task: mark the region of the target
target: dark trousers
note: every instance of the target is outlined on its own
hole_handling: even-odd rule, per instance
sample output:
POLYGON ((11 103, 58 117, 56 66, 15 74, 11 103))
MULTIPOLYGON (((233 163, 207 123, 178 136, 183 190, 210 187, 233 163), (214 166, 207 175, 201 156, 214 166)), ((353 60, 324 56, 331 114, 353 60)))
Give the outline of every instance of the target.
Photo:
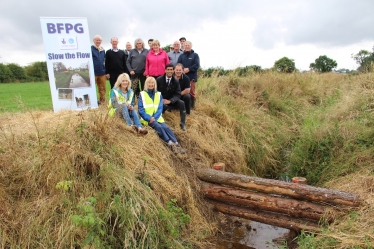
POLYGON ((182 95, 181 99, 184 103, 185 105, 185 109, 187 114, 190 114, 191 106, 191 98, 190 94, 184 94, 186 95, 182 95))
POLYGON ((185 105, 184 101, 180 100, 177 100, 177 101, 172 104, 172 103, 165 105, 164 103, 163 108, 163 114, 166 110, 170 110, 170 111, 174 109, 177 109, 184 112, 186 111, 185 105))
POLYGON ((132 87, 135 95, 138 96, 139 96, 140 92, 144 90, 144 85, 146 78, 143 74, 144 73, 136 73, 133 75, 131 75, 132 87), (140 84, 139 82, 140 80, 140 84))
POLYGON ((184 101, 183 101, 179 99, 180 100, 178 100, 172 104, 165 105, 164 103, 163 108, 163 113, 167 110, 171 111, 173 109, 178 109, 180 110, 181 126, 183 123, 184 127, 186 123, 186 110, 184 101))
POLYGON ((116 82, 118 77, 120 74, 114 74, 110 73, 109 76, 110 74, 109 82, 110 80, 111 89, 113 88, 116 82))
POLYGON ((155 130, 161 139, 167 143, 170 141, 171 141, 174 143, 178 142, 174 134, 170 128, 164 123, 159 123, 156 121, 153 122, 148 124, 149 126, 155 130))

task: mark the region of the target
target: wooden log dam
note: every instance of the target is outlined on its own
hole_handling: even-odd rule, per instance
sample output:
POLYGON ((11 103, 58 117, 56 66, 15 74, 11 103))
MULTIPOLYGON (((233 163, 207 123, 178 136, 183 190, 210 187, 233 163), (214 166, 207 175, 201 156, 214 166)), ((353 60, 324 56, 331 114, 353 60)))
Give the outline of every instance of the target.
POLYGON ((213 205, 214 210, 224 213, 267 224, 285 228, 299 232, 303 230, 306 232, 318 232, 319 228, 318 223, 323 220, 329 222, 329 218, 324 216, 328 208, 355 207, 360 205, 362 201, 358 195, 350 193, 302 184, 281 181, 248 176, 211 169, 198 169, 197 174, 198 178, 203 181, 201 190, 205 198, 209 200, 213 205))

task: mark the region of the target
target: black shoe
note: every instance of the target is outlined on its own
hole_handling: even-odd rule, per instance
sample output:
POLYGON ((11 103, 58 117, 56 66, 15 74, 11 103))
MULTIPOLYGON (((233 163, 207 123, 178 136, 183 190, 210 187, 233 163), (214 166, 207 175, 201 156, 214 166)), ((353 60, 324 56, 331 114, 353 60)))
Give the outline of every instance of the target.
POLYGON ((183 131, 186 131, 186 125, 184 123, 180 123, 180 126, 183 131))
POLYGON ((171 145, 168 145, 172 152, 176 155, 178 154, 178 150, 177 145, 173 144, 169 144, 171 145))
POLYGON ((176 147, 180 150, 178 151, 182 154, 185 154, 187 152, 179 145, 181 144, 177 144, 176 147))

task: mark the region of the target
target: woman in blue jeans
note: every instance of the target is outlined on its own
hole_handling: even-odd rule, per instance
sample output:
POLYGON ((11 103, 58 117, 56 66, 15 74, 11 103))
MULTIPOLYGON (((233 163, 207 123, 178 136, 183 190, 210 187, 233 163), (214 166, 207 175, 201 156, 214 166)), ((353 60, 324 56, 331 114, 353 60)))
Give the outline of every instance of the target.
POLYGON ((139 113, 142 118, 142 123, 149 126, 155 130, 161 139, 167 143, 170 148, 175 154, 180 153, 184 154, 186 152, 180 145, 171 129, 166 125, 164 120, 162 116, 163 104, 163 100, 161 92, 157 91, 157 85, 156 81, 154 77, 148 77, 145 82, 144 86, 144 90, 140 94, 138 100, 138 105, 139 113))
POLYGON ((142 128, 137 112, 134 108, 134 93, 131 88, 130 79, 128 74, 124 73, 119 75, 115 84, 110 94, 109 115, 112 116, 116 113, 123 117, 126 123, 130 126, 134 127, 138 133, 143 134, 147 134, 148 132, 147 130, 142 128))

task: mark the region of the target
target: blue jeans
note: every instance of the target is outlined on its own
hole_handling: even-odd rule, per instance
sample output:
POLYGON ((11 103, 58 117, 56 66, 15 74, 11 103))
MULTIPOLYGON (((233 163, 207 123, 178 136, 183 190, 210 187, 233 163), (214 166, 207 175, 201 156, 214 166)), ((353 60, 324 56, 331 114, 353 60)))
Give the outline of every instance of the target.
POLYGON ((160 123, 156 121, 152 122, 154 123, 148 123, 148 124, 151 128, 155 129, 160 138, 167 143, 171 140, 172 142, 176 143, 177 141, 177 140, 174 134, 170 128, 164 123, 160 123))
POLYGON ((136 127, 142 127, 136 110, 128 110, 128 107, 126 105, 122 105, 122 116, 127 124, 130 126, 134 124, 135 124, 136 127), (132 117, 133 121, 131 119, 132 117))

